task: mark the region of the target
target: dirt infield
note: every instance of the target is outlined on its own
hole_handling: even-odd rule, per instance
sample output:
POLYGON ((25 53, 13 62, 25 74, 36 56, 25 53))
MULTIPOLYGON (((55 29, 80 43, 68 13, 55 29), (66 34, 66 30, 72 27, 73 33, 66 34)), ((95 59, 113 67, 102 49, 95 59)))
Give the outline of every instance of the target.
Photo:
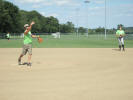
MULTIPOLYGON (((72 49, 74 48, 33 48, 32 67, 27 67, 26 65, 18 66, 17 63, 17 59, 20 53, 21 53, 21 49, 7 49, 1 48, 0 51, 0 100, 133 100, 133 49, 129 48, 124 52, 121 52, 115 49, 108 48, 95 49, 91 48, 77 49, 79 48, 72 49)), ((23 60, 25 62, 27 59, 27 55, 23 60)))

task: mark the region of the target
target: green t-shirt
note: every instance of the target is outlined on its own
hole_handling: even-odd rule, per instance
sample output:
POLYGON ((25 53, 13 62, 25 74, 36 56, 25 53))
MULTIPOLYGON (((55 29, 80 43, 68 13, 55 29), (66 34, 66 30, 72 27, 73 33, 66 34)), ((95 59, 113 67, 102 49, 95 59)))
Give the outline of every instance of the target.
POLYGON ((125 32, 122 30, 117 30, 116 35, 120 36, 121 35, 125 35, 125 32))
POLYGON ((24 44, 31 44, 32 43, 32 39, 31 35, 32 35, 30 31, 25 35, 24 33, 24 44))
POLYGON ((10 34, 5 35, 8 37, 6 38, 10 38, 10 34))

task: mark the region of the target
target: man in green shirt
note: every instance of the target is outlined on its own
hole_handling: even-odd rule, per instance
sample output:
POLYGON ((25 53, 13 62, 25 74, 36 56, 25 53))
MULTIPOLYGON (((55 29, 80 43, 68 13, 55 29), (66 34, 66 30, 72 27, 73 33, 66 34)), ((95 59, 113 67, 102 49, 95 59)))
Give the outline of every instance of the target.
POLYGON ((10 33, 8 32, 6 36, 9 42, 10 38, 10 33))
POLYGON ((123 31, 121 26, 120 25, 119 30, 116 31, 116 35, 118 39, 119 43, 119 49, 121 52, 121 46, 123 49, 123 51, 125 51, 124 44, 124 38, 125 34, 124 29, 123 31))
POLYGON ((28 59, 27 66, 31 66, 31 62, 32 50, 32 38, 39 38, 39 36, 33 35, 31 33, 31 29, 33 24, 34 26, 35 22, 31 22, 30 26, 27 24, 24 25, 25 30, 24 35, 24 42, 23 49, 22 53, 18 59, 18 64, 21 65, 21 59, 25 54, 26 56, 27 51, 29 55, 28 54, 28 59))

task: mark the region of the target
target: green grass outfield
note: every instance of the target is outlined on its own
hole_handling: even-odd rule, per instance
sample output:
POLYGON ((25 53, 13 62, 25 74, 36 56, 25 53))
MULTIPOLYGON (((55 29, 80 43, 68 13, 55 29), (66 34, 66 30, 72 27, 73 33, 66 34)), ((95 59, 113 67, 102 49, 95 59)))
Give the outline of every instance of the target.
MULTIPOLYGON (((40 36, 42 37, 44 41, 41 44, 37 42, 37 39, 33 39, 33 48, 117 48, 118 46, 118 42, 117 38, 113 35, 107 35, 107 39, 104 38, 104 35, 89 35, 88 37, 84 36, 80 36, 79 38, 73 35, 62 35, 60 39, 55 39, 51 36, 46 35, 44 36, 40 36)), ((21 39, 17 37, 12 37, 10 41, 9 41, 5 39, 0 39, 0 48, 22 48, 23 43, 23 39, 21 39)), ((127 40, 126 38, 125 43, 125 47, 128 48, 133 48, 133 40, 127 40)))

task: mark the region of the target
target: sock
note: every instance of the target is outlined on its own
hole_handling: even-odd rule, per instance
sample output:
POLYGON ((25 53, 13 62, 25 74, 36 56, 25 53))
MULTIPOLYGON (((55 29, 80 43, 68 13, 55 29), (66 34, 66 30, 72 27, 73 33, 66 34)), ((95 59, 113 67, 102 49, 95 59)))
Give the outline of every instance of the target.
POLYGON ((124 49, 124 45, 122 45, 123 51, 124 49))

